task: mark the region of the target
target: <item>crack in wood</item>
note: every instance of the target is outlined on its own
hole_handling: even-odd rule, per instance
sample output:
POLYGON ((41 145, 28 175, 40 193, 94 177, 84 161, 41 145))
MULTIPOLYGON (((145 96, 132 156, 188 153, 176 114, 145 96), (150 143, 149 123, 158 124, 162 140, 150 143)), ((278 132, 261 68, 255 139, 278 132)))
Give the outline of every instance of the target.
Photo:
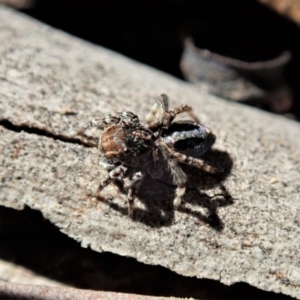
POLYGON ((10 131, 21 133, 19 132, 23 131, 29 134, 33 134, 50 138, 64 142, 68 143, 81 145, 85 147, 94 147, 96 146, 94 142, 87 142, 83 141, 80 139, 75 137, 71 137, 59 134, 55 134, 46 130, 35 127, 31 127, 27 125, 17 125, 13 124, 10 120, 4 119, 0 121, 0 126, 10 131))

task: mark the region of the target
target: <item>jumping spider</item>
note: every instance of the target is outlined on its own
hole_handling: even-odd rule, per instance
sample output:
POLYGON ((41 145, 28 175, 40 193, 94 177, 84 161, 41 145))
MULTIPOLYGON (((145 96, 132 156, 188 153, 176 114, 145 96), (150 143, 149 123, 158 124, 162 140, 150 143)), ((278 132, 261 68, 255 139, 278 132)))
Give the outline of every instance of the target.
POLYGON ((127 193, 129 215, 133 214, 133 202, 139 188, 142 180, 146 173, 155 179, 161 179, 166 172, 170 173, 172 183, 177 186, 174 202, 174 206, 179 206, 186 189, 187 181, 187 176, 179 165, 185 164, 200 168, 208 172, 213 172, 216 170, 207 164, 202 160, 198 158, 202 155, 211 147, 215 140, 215 136, 209 129, 198 123, 191 107, 185 104, 169 110, 169 101, 167 96, 163 94, 159 99, 159 103, 163 111, 162 117, 158 121, 154 121, 147 125, 141 124, 137 115, 131 112, 125 111, 113 114, 107 117, 93 120, 80 130, 81 132, 87 128, 94 126, 103 130, 98 147, 102 154, 100 165, 108 170, 108 175, 99 185, 97 194, 111 182, 118 182, 122 184, 124 178, 129 177, 131 180, 127 193), (195 121, 183 121, 173 122, 175 116, 184 112, 188 112, 195 121))

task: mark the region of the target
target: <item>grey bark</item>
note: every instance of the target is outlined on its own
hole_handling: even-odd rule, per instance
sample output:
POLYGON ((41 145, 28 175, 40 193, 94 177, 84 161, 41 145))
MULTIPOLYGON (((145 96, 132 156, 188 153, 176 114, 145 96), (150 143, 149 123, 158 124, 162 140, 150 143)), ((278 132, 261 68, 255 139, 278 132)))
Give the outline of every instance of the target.
POLYGON ((300 181, 300 127, 298 123, 248 107, 224 101, 200 92, 192 86, 165 74, 130 60, 110 51, 75 38, 1 7, 0 16, 0 144, 0 205, 20 210, 27 206, 38 210, 64 233, 95 251, 107 251, 134 258, 147 264, 160 265, 186 276, 193 276, 218 280, 228 285, 238 282, 246 282, 263 290, 280 292, 300 299, 299 233, 300 181), (175 189, 162 183, 149 180, 143 186, 135 205, 134 219, 128 218, 126 197, 112 184, 102 192, 107 202, 100 201, 94 196, 100 179, 107 173, 98 166, 98 150, 90 145, 94 145, 99 132, 91 130, 87 133, 91 139, 76 135, 76 130, 95 117, 102 117, 114 111, 128 110, 137 113, 142 121, 154 102, 161 93, 167 93, 170 97, 172 106, 184 103, 192 105, 203 123, 213 130, 217 137, 217 142, 206 158, 214 165, 225 168, 225 172, 219 176, 210 176, 192 169, 187 170, 190 177, 190 186, 182 208, 176 210, 172 205, 175 189), (208 197, 220 192, 223 184, 234 201, 208 197))

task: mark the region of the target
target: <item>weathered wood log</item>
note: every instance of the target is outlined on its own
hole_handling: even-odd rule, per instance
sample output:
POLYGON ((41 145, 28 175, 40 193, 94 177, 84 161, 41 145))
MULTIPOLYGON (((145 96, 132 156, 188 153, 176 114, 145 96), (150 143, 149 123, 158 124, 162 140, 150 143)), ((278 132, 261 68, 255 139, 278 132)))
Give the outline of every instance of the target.
POLYGON ((0 11, 0 178, 0 205, 21 210, 26 206, 38 210, 64 233, 95 251, 107 251, 134 258, 148 264, 164 266, 182 275, 215 279, 229 285, 238 282, 246 282, 261 289, 278 292, 300 298, 299 232, 300 183, 300 127, 298 123, 248 107, 228 102, 199 92, 195 87, 107 50, 75 38, 2 7, 0 11), (96 131, 88 131, 90 139, 76 134, 77 130, 92 118, 105 116, 114 111, 130 110, 138 114, 142 122, 155 100, 162 92, 170 96, 172 106, 187 103, 193 106, 197 115, 217 135, 217 142, 206 158, 212 165, 220 166, 225 170, 222 174, 213 176, 189 168, 190 184, 182 207, 177 210, 173 206, 174 188, 163 183, 150 180, 144 182, 135 204, 134 218, 127 216, 126 196, 111 184, 102 193, 107 202, 100 201, 95 196, 99 181, 107 172, 98 166, 98 150, 92 146, 100 133, 96 131), (210 198, 221 191, 223 185, 228 191, 230 198, 210 198))

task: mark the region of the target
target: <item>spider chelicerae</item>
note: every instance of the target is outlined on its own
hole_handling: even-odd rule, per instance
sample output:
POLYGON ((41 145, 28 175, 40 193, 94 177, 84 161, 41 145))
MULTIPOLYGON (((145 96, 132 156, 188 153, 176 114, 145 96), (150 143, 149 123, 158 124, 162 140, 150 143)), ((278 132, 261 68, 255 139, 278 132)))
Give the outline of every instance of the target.
POLYGON ((106 178, 100 182, 97 192, 98 197, 102 189, 112 182, 118 183, 123 185, 124 178, 130 178, 130 184, 127 190, 128 208, 129 216, 133 213, 134 200, 144 176, 148 174, 155 179, 161 179, 166 172, 169 172, 171 181, 176 187, 174 206, 179 206, 186 189, 187 181, 187 176, 179 164, 186 164, 194 167, 203 169, 207 172, 214 172, 217 170, 198 158, 202 155, 210 148, 215 141, 215 135, 206 127, 200 124, 191 107, 191 106, 184 104, 169 110, 169 101, 167 95, 162 94, 157 103, 161 106, 163 112, 161 117, 156 121, 151 121, 157 115, 157 108, 153 108, 153 111, 147 116, 148 125, 140 123, 138 116, 131 112, 125 111, 109 115, 108 117, 91 120, 86 126, 79 130, 80 134, 89 127, 95 127, 104 130, 99 140, 98 147, 102 154, 100 165, 109 171, 106 178), (173 121, 175 117, 183 112, 187 112, 193 120, 177 121, 173 121))

